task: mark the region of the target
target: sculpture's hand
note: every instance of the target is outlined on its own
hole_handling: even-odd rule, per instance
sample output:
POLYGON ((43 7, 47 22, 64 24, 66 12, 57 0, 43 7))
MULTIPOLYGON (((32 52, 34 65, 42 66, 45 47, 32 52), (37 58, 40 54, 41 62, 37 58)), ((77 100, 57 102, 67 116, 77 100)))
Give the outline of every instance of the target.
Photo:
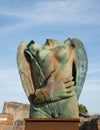
POLYGON ((74 81, 71 80, 74 78, 70 77, 64 79, 56 80, 53 79, 54 75, 53 73, 50 78, 48 80, 47 84, 45 88, 46 89, 45 92, 47 92, 48 96, 48 98, 52 101, 60 100, 61 99, 70 97, 74 95, 75 93, 75 86, 72 85, 74 85, 74 81))
POLYGON ((66 98, 70 97, 75 95, 75 86, 72 85, 74 85, 74 81, 71 80, 74 78, 70 77, 63 79, 57 80, 55 79, 54 81, 54 74, 56 73, 52 73, 46 84, 46 86, 40 89, 37 89, 35 93, 35 97, 33 102, 35 103, 33 104, 39 104, 47 102, 51 102, 60 100, 66 98))

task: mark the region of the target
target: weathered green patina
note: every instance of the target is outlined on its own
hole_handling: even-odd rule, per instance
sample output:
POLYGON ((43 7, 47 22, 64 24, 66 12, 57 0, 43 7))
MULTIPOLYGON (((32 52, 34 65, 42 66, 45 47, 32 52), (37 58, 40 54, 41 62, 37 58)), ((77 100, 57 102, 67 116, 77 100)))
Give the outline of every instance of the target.
POLYGON ((75 117, 77 118, 79 113, 78 108, 78 101, 84 82, 87 70, 87 56, 85 50, 81 41, 75 38, 73 39, 68 38, 70 39, 65 40, 64 42, 60 43, 56 40, 54 40, 48 39, 44 45, 40 46, 32 40, 29 44, 24 43, 24 42, 19 45, 18 54, 17 58, 19 71, 24 89, 29 100, 31 105, 30 110, 30 117, 39 117, 44 118, 48 117, 52 118, 57 117, 75 117))

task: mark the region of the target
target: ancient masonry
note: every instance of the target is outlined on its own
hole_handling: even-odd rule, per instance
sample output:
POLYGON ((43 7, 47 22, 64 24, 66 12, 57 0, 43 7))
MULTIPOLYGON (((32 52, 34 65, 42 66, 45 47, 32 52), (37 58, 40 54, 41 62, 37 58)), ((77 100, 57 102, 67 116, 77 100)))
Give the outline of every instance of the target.
POLYGON ((29 116, 29 105, 16 102, 5 102, 4 105, 2 113, 0 115, 0 130, 25 130, 25 125, 24 118, 30 117, 29 116))
MULTIPOLYGON (((5 102, 4 105, 2 113, 0 113, 0 130, 25 130, 25 123, 24 118, 28 118, 29 116, 29 106, 28 104, 24 104, 16 102, 5 102)), ((89 115, 80 114, 80 129, 78 130, 100 130, 100 115, 93 115, 89 116, 89 115)))

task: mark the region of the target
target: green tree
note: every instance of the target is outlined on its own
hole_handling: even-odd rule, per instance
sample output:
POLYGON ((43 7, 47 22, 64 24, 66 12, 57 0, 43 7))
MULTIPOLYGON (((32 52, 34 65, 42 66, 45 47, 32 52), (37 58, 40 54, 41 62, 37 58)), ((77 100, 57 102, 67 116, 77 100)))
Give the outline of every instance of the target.
POLYGON ((81 113, 88 114, 88 110, 87 110, 86 106, 85 106, 82 104, 77 105, 79 106, 79 113, 81 113))

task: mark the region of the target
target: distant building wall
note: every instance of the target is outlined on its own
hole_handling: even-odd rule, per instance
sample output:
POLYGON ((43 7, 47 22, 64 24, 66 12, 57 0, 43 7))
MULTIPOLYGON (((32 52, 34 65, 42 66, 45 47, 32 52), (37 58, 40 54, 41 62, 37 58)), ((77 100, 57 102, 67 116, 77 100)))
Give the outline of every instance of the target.
POLYGON ((28 104, 24 104, 16 102, 5 102, 4 105, 2 113, 8 113, 12 115, 13 117, 14 115, 14 121, 20 119, 28 118, 29 116, 29 105, 28 104))

